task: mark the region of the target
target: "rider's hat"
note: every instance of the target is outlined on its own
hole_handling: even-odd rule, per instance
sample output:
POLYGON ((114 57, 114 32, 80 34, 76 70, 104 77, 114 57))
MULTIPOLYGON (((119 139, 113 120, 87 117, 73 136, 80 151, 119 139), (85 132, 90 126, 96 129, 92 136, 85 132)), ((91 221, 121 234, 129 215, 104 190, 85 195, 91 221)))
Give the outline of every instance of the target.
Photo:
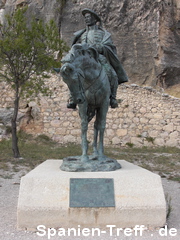
POLYGON ((86 8, 82 10, 82 14, 83 16, 87 13, 89 13, 93 15, 94 15, 94 16, 98 22, 101 22, 101 20, 99 16, 97 15, 98 14, 93 11, 93 10, 86 8))

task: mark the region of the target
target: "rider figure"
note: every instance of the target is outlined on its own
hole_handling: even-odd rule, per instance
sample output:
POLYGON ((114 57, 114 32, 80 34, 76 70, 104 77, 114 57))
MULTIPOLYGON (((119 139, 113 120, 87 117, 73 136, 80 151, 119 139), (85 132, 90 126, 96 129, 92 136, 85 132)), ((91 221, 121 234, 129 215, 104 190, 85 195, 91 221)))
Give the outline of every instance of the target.
MULTIPOLYGON (((99 60, 102 66, 104 67, 109 78, 111 89, 110 104, 111 108, 115 108, 119 106, 118 105, 116 98, 116 94, 118 86, 118 84, 120 84, 128 81, 128 78, 117 56, 116 48, 113 44, 111 36, 112 35, 101 27, 101 20, 99 16, 93 11, 89 9, 85 9, 81 11, 84 17, 86 25, 86 28, 78 31, 74 33, 75 36, 72 45, 73 45, 77 43, 82 43, 80 44, 86 43, 90 46, 92 46, 98 51, 99 55, 99 60)), ((67 107, 75 109, 76 105, 73 101, 72 97, 70 97, 67 107)))

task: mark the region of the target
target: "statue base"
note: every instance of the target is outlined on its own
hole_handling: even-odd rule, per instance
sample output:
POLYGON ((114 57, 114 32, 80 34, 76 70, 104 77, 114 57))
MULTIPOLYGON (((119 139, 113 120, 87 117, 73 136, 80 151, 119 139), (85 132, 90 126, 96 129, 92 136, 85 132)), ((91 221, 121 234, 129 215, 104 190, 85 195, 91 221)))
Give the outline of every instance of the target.
POLYGON ((81 156, 73 156, 62 159, 64 160, 60 168, 61 170, 69 172, 99 172, 114 171, 121 168, 120 162, 119 164, 118 161, 107 157, 102 161, 98 160, 96 157, 90 156, 89 157, 89 161, 85 162, 82 162, 81 160, 81 156))
POLYGON ((124 228, 133 227, 137 225, 141 225, 155 227, 162 227, 166 222, 166 204, 160 176, 142 168, 123 160, 117 160, 121 165, 121 169, 115 171, 105 172, 67 172, 63 171, 59 168, 63 160, 46 160, 22 178, 21 179, 17 211, 17 225, 19 229, 36 230, 39 225, 43 225, 47 228, 73 228, 77 229, 79 225, 82 228, 94 228, 107 229, 107 225, 114 225, 118 228, 124 228))

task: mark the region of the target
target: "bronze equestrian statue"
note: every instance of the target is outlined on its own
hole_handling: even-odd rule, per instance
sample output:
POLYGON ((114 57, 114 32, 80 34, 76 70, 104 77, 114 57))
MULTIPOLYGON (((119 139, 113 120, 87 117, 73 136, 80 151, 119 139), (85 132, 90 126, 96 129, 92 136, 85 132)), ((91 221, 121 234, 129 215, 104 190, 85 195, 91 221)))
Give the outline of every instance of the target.
POLYGON ((81 122, 82 155, 65 160, 61 169, 67 171, 83 171, 85 164, 89 170, 87 171, 111 171, 120 168, 120 164, 114 159, 110 159, 104 155, 104 134, 106 122, 106 117, 109 105, 113 108, 119 107, 116 99, 117 85, 128 81, 128 78, 118 59, 115 46, 113 45, 110 33, 109 33, 101 27, 101 19, 96 13, 89 9, 85 9, 81 12, 85 18, 86 28, 75 33, 75 37, 71 48, 69 52, 62 60, 63 65, 62 65, 61 69, 54 69, 61 74, 63 80, 67 85, 70 91, 70 101, 67 108, 74 108, 78 105, 81 122), (88 124, 95 115, 94 130, 93 154, 88 157, 88 145, 87 136, 88 124), (69 170, 69 165, 66 169, 66 161, 71 164, 75 159, 75 164, 79 161, 77 169, 69 170), (89 169, 89 164, 92 165, 89 169), (92 160, 99 160, 97 161, 90 161, 92 160))
MULTIPOLYGON (((87 43, 88 45, 93 47, 98 51, 99 55, 99 60, 101 64, 104 68, 108 76, 110 84, 111 89, 110 102, 110 106, 113 108, 119 107, 116 98, 116 94, 118 86, 118 84, 120 84, 128 81, 128 78, 119 60, 117 55, 116 48, 113 44, 111 36, 111 34, 102 28, 102 23, 100 17, 95 12, 90 9, 83 9, 82 13, 84 17, 86 25, 86 28, 78 31, 74 33, 75 36, 73 41, 72 46, 77 43, 81 43, 82 44, 87 43)), ((76 105, 73 101, 73 97, 70 97, 67 107, 75 109, 76 105)))

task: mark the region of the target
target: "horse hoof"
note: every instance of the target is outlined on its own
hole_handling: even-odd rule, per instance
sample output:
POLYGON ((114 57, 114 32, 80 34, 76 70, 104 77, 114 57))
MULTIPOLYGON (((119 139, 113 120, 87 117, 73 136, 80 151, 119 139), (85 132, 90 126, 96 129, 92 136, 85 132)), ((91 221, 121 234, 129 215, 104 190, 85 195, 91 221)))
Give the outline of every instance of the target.
POLYGON ((100 156, 98 156, 98 161, 103 161, 101 162, 106 161, 106 156, 104 155, 100 156))
POLYGON ((88 162, 89 161, 89 157, 87 156, 81 156, 81 162, 88 162))
POLYGON ((98 153, 93 153, 91 157, 92 157, 92 160, 98 160, 98 153))

